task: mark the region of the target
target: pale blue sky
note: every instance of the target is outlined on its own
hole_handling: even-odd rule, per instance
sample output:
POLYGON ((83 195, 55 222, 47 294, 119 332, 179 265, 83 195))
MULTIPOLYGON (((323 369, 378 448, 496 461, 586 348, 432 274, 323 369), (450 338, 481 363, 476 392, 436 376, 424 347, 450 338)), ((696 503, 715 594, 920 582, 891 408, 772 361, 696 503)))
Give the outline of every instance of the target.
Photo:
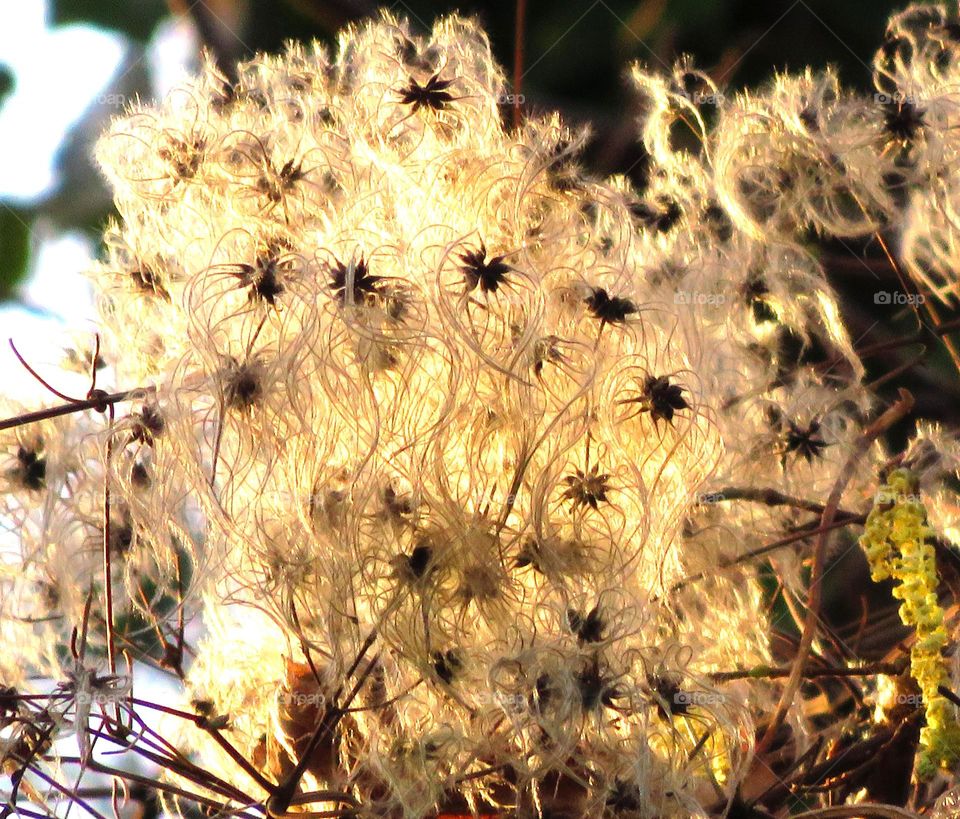
MULTIPOLYGON (((0 108, 0 201, 28 204, 55 187, 55 155, 68 130, 108 88, 128 45, 120 35, 90 26, 77 24, 49 27, 49 4, 44 0, 7 0, 0 4, 0 61, 14 73, 16 86, 0 108)), ((96 251, 94 243, 79 233, 57 233, 52 227, 34 224, 30 277, 22 288, 22 303, 0 303, 0 372, 3 376, 3 394, 33 402, 48 397, 12 356, 7 341, 11 336, 30 361, 48 374, 54 372, 65 348, 75 342, 78 333, 91 337, 95 329, 91 292, 81 274, 96 251)), ((187 23, 170 20, 160 25, 144 57, 156 91, 163 93, 182 76, 191 55, 197 53, 192 32, 187 23)))
POLYGON ((80 116, 110 79, 123 55, 124 43, 119 36, 85 25, 68 25, 50 29, 46 27, 46 2, 42 0, 18 0, 0 5, 0 63, 6 64, 16 76, 16 88, 0 110, 0 156, 6 158, 0 165, 0 197, 33 198, 53 184, 53 156, 66 131, 80 116))

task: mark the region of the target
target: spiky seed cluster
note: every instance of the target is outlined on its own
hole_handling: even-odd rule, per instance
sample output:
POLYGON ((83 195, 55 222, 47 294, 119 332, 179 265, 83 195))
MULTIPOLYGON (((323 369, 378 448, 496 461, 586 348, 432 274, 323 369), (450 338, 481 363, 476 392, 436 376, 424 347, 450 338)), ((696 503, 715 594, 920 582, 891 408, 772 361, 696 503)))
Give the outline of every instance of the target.
MULTIPOLYGON (((584 176, 575 160, 585 138, 548 115, 508 132, 497 109, 504 81, 476 24, 451 16, 421 38, 403 21, 388 16, 343 32, 335 52, 298 46, 245 64, 231 87, 210 67, 158 105, 139 105, 114 123, 97 149, 123 220, 105 235, 107 259, 93 274, 116 383, 154 388, 106 434, 83 438, 86 421, 4 441, 9 514, 23 520, 21 560, 3 563, 3 635, 14 647, 0 661, 11 676, 22 661, 59 677, 55 646, 67 644, 90 582, 103 592, 95 561, 103 480, 113 489, 118 611, 154 619, 170 599, 203 614, 207 632, 189 669, 187 697, 226 719, 230 740, 274 782, 290 772, 333 697, 364 645, 375 645, 356 703, 306 766, 304 789, 347 788, 370 815, 428 816, 453 796, 467 809, 516 808, 524 815, 575 814, 702 815, 716 800, 717 781, 736 785, 748 763, 754 720, 773 700, 761 683, 696 699, 676 696, 706 688, 709 671, 768 659, 759 591, 717 567, 797 522, 791 510, 741 507, 709 494, 719 486, 765 487, 812 499, 828 495, 870 400, 832 293, 801 240, 810 227, 839 236, 862 235, 901 217, 889 176, 941 120, 843 93, 832 72, 779 78, 764 91, 723 102, 708 78, 683 62, 673 78, 633 71, 646 111, 639 130, 653 164, 648 187, 584 176), (702 151, 675 150, 668 136, 679 117, 701 129, 702 151), (711 132, 697 100, 709 91, 721 103, 711 132), (45 628, 44 649, 31 651, 22 633, 45 628), (75 587, 44 574, 69 564, 75 587), (818 367, 813 348, 826 351, 830 367, 818 367)), ((249 788, 249 778, 202 731, 183 738, 222 779, 249 788)), ((800 583, 795 559, 772 557, 787 583, 800 583)), ((848 491, 866 495, 873 466, 867 463, 848 491)), ((923 149, 912 168, 937 168, 937 151, 923 149)))

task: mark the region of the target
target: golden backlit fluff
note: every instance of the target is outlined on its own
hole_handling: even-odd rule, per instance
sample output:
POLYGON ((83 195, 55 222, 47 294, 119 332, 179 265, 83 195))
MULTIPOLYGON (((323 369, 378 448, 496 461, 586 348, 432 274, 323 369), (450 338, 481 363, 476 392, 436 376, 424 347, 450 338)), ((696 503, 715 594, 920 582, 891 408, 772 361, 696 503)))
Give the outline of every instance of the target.
POLYGON ((915 5, 890 19, 883 45, 873 63, 879 100, 886 102, 886 124, 892 135, 887 155, 894 158, 895 168, 890 175, 891 188, 907 202, 901 252, 912 276, 923 282, 936 295, 945 300, 955 300, 958 292, 956 256, 960 234, 958 230, 957 203, 960 192, 956 179, 960 163, 960 133, 956 130, 960 109, 960 58, 956 46, 956 16, 941 5, 915 5))
MULTIPOLYGON (((273 782, 282 779, 368 638, 376 661, 352 711, 307 768, 305 787, 352 791, 369 815, 425 816, 454 794, 468 808, 519 805, 522 815, 548 814, 557 804, 589 816, 622 810, 645 816, 700 816, 731 798, 748 768, 757 721, 776 701, 767 682, 711 685, 710 672, 770 662, 764 604, 750 573, 718 568, 801 521, 794 509, 737 503, 731 489, 771 488, 800 498, 826 498, 871 407, 858 362, 818 263, 799 243, 808 228, 843 237, 867 234, 900 218, 888 106, 842 92, 832 71, 777 78, 767 89, 727 99, 686 60, 667 78, 636 68, 631 75, 644 112, 637 129, 652 160, 648 187, 584 175, 576 159, 585 138, 550 114, 530 118, 515 132, 502 125, 504 82, 484 35, 471 20, 445 18, 425 37, 389 15, 344 31, 334 50, 300 45, 244 65, 231 86, 210 67, 154 105, 138 104, 112 124, 97 148, 122 218, 105 233, 105 257, 91 274, 99 296, 104 350, 118 385, 146 388, 106 434, 77 419, 4 434, 6 515, 22 524, 20 553, 3 554, 3 674, 23 663, 58 678, 54 646, 67 644, 91 582, 102 591, 94 545, 104 473, 112 486, 117 609, 123 616, 182 599, 187 615, 201 613, 207 629, 189 665, 184 703, 229 719, 228 739, 273 782), (814 346, 835 361, 822 375, 809 362, 814 346)), ((183 730, 179 741, 222 779, 248 788, 249 778, 203 731, 183 730)), ((844 505, 869 499, 875 458, 850 481, 844 505)), ((797 558, 787 549, 770 557, 791 588, 801 588, 797 558)))

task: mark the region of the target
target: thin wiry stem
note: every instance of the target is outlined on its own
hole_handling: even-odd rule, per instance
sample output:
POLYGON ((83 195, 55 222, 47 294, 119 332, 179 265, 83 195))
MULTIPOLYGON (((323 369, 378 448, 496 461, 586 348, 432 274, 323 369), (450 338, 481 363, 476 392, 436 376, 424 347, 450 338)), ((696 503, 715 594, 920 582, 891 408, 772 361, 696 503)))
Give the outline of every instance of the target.
POLYGON ((925 349, 924 352, 872 381, 867 384, 866 388, 872 391, 876 391, 881 386, 895 379, 915 366, 923 361, 925 357, 925 349))
MULTIPOLYGON (((27 764, 25 769, 46 783, 51 787, 69 799, 69 805, 77 805, 96 819, 107 819, 107 817, 95 809, 86 800, 82 798, 74 791, 61 784, 53 777, 43 771, 37 766, 33 764, 27 764)), ((86 765, 90 766, 91 762, 88 760, 86 765)))
MULTIPOLYGON (((273 817, 285 815, 294 797, 294 793, 313 755, 322 742, 334 732, 340 721, 379 661, 379 655, 375 655, 367 665, 343 703, 327 712, 310 739, 298 764, 288 777, 273 793, 267 804, 269 815, 273 817)), ((359 657, 363 656, 374 641, 368 638, 361 650, 359 657)), ((352 797, 343 793, 341 801, 352 801, 352 797)), ((334 700, 338 699, 341 686, 334 700)), ((349 680, 350 673, 344 677, 349 680)), ((358 666, 356 661, 353 667, 358 666)))
POLYGON ((196 726, 206 731, 240 768, 253 778, 260 787, 268 793, 273 793, 277 786, 270 782, 257 771, 228 740, 224 738, 218 728, 212 724, 210 720, 202 715, 185 712, 178 709, 143 700, 133 700, 134 704, 154 710, 192 722, 196 726))
MULTIPOLYGON (((129 746, 124 749, 133 752, 163 769, 189 780, 200 787, 214 792, 229 799, 251 805, 258 804, 258 801, 206 770, 183 758, 179 759, 153 752, 143 747, 146 743, 142 743, 129 746)), ((109 733, 91 731, 91 735, 113 739, 109 733)))
MULTIPOLYGON (((95 760, 89 760, 86 766, 91 770, 124 781, 138 783, 150 788, 168 793, 225 813, 231 813, 231 809, 226 805, 215 800, 162 781, 124 770, 110 767, 95 760)), ((60 757, 61 762, 71 764, 79 764, 80 760, 72 757, 60 757)), ((233 815, 250 816, 241 813, 233 815)))
MULTIPOLYGON (((817 535, 825 531, 830 531, 850 525, 862 525, 865 521, 866 515, 852 514, 850 516, 835 520, 826 526, 821 525, 815 528, 807 526, 802 528, 798 531, 770 543, 731 559, 720 561, 717 566, 722 569, 729 568, 763 556, 773 551, 817 535)), ((671 593, 678 591, 691 584, 704 580, 707 576, 707 572, 700 572, 689 576, 679 581, 670 589, 671 593)))
POLYGON ((807 659, 818 629, 822 589, 822 581, 825 567, 829 534, 828 526, 834 522, 844 490, 852 478, 857 465, 875 439, 912 410, 914 401, 909 392, 901 388, 899 399, 878 418, 866 428, 856 441, 834 484, 821 518, 822 530, 817 538, 808 588, 807 611, 800 642, 790 675, 783 690, 775 712, 755 751, 759 755, 772 741, 785 718, 800 684, 807 659))
POLYGON ((12 339, 8 339, 9 346, 20 363, 37 381, 49 391, 58 397, 65 401, 75 403, 77 400, 59 391, 43 378, 25 359, 19 351, 12 339))
MULTIPOLYGON (((108 663, 111 675, 116 676, 115 616, 114 607, 111 531, 111 495, 109 466, 112 462, 113 448, 113 436, 108 434, 107 438, 106 467, 104 475, 103 496, 103 525, 102 554, 103 562, 108 663)), ((114 703, 117 731, 123 731, 119 705, 114 703)), ((112 429, 115 419, 114 408, 112 404, 108 406, 109 418, 109 429, 112 429)))
POLYGON ((926 326, 910 335, 883 342, 879 342, 857 350, 859 357, 864 358, 884 352, 924 341, 929 335, 942 336, 949 332, 960 329, 960 318, 956 318, 943 322, 932 328, 926 326))
MULTIPOLYGON (((938 312, 934 306, 932 299, 924 297, 923 298, 911 300, 911 305, 922 327, 925 323, 920 314, 920 303, 924 306, 934 324, 935 328, 941 328, 942 324, 938 312)), ((905 291, 909 293, 910 289, 907 284, 907 280, 888 248, 881 235, 877 232, 876 237, 905 291)), ((960 373, 960 352, 950 337, 944 331, 941 335, 943 342, 958 373, 960 373)), ((917 290, 910 295, 920 295, 917 290)))
POLYGON ((917 813, 889 805, 862 803, 857 805, 840 805, 821 808, 794 815, 793 819, 841 819, 845 817, 860 819, 920 819, 917 813))
MULTIPOLYGON (((898 676, 908 668, 908 662, 904 660, 897 662, 887 662, 875 663, 857 667, 840 667, 836 666, 816 667, 807 667, 801 671, 803 679, 812 679, 824 677, 866 677, 879 675, 898 676)), ((751 669, 723 672, 714 672, 709 675, 714 682, 725 682, 743 679, 772 679, 788 677, 792 671, 792 666, 777 667, 757 666, 751 669)))
POLYGON ((144 395, 154 391, 154 387, 148 387, 121 391, 115 393, 99 395, 93 398, 78 400, 72 400, 67 404, 22 414, 5 419, 0 420, 0 430, 9 429, 45 420, 91 409, 96 409, 104 405, 111 405, 129 400, 135 400, 144 395))
MULTIPOLYGON (((755 501, 770 506, 788 506, 821 514, 824 510, 823 504, 805 500, 787 495, 771 488, 737 487, 724 487, 712 493, 716 498, 716 502, 739 500, 755 501)), ((853 515, 855 513, 840 510, 840 514, 847 516, 853 515)))
MULTIPOLYGON (((273 792, 268 803, 268 813, 272 816, 285 815, 301 779, 315 751, 326 738, 332 734, 340 720, 345 714, 380 659, 378 654, 368 664, 343 702, 327 711, 315 730, 295 768, 273 792)), ((378 629, 373 629, 368 635, 343 678, 347 681, 354 674, 365 656, 376 640, 378 629)), ((344 686, 341 682, 332 698, 332 702, 336 703, 340 698, 344 686)), ((402 598, 399 594, 387 609, 394 608, 402 598)))

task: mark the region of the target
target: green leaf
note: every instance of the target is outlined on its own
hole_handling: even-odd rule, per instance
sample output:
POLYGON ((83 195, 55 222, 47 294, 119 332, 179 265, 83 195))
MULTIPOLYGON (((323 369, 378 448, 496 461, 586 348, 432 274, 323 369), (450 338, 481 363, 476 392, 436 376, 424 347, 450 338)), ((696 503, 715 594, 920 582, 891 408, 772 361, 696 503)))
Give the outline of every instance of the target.
POLYGON ((30 243, 30 228, 29 224, 31 217, 28 212, 14 208, 0 202, 0 300, 10 299, 17 285, 25 276, 28 266, 30 243))
POLYGON ((123 12, 118 14, 116 0, 54 0, 52 25, 82 22, 109 29, 121 31, 136 40, 143 41, 148 39, 159 21, 168 15, 169 11, 164 0, 130 0, 123 4, 123 12))

